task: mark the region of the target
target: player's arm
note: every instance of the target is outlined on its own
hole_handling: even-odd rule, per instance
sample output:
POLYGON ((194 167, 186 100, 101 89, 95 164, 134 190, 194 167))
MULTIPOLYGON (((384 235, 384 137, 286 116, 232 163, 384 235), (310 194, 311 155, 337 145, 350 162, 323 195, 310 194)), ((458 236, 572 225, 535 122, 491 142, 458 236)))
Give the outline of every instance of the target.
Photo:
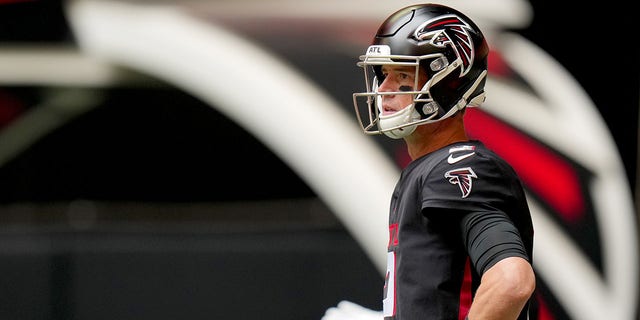
POLYGON ((481 276, 481 283, 475 295, 469 314, 468 319, 499 320, 516 319, 531 296, 535 288, 535 275, 518 231, 511 221, 505 215, 498 212, 486 213, 469 214, 463 221, 463 228, 465 232, 465 240, 470 257, 474 265, 481 276))
POLYGON ((481 319, 488 320, 497 320, 516 319, 531 296, 535 287, 535 280, 534 273, 528 261, 520 257, 509 257, 501 260, 487 270, 482 276, 480 285, 477 291, 468 315, 469 320, 481 319))

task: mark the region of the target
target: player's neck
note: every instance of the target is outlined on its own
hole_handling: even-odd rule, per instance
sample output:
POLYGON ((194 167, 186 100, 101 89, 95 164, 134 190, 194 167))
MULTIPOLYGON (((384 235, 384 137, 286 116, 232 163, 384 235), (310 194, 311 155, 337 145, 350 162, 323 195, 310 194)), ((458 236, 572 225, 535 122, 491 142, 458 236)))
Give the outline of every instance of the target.
POLYGON ((430 124, 421 125, 417 127, 413 134, 405 138, 406 143, 409 156, 413 160, 435 151, 453 143, 470 140, 467 136, 461 119, 454 117, 430 124))

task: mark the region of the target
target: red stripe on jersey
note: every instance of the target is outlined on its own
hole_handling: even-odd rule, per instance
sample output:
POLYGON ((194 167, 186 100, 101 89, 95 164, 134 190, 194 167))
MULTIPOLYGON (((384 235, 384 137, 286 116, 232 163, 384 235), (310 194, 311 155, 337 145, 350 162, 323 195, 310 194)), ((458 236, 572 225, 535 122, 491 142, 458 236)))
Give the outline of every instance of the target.
POLYGON ((553 315, 546 304, 542 296, 539 295, 537 298, 538 302, 538 316, 537 320, 555 320, 554 316, 553 315))
POLYGON ((394 223, 389 225, 389 238, 388 247, 389 249, 398 246, 398 223, 394 223))
POLYGON ((465 263, 463 281, 461 286, 459 298, 459 307, 458 320, 464 320, 468 313, 470 309, 472 301, 472 283, 471 270, 470 259, 468 256, 465 263))

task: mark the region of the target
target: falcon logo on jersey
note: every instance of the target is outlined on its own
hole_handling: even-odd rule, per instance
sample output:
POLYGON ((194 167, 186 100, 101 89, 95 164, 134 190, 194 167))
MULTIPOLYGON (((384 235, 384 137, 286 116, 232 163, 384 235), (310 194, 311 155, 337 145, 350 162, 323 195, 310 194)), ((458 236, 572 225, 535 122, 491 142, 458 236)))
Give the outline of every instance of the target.
POLYGON ((429 20, 420 25, 414 32, 414 38, 419 41, 428 42, 433 45, 439 47, 450 45, 457 57, 462 62, 461 73, 461 77, 465 75, 470 69, 474 58, 474 46, 469 32, 472 30, 469 25, 457 16, 452 14, 440 16, 435 19, 429 20))
POLYGON ((462 193, 462 198, 466 198, 470 194, 472 187, 472 178, 477 178, 477 176, 473 170, 469 167, 464 167, 466 168, 462 168, 451 170, 445 173, 444 177, 448 179, 451 184, 458 185, 462 193))

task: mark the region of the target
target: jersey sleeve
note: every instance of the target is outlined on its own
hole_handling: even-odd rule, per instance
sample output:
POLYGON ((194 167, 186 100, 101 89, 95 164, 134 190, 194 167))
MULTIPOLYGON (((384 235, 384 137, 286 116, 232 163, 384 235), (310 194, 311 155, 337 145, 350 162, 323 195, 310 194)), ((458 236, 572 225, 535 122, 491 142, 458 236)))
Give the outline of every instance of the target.
POLYGON ((482 155, 478 155, 450 165, 444 160, 439 162, 427 176, 423 177, 421 197, 423 208, 436 207, 466 211, 486 210, 486 208, 507 205, 509 201, 514 201, 514 187, 519 186, 514 172, 510 167, 498 159, 482 155))
POLYGON ((442 215, 434 218, 452 224, 452 228, 460 230, 460 237, 477 272, 481 275, 489 268, 502 259, 515 256, 530 260, 518 229, 514 224, 512 218, 522 206, 517 203, 526 200, 521 198, 521 185, 511 167, 499 159, 489 156, 478 155, 451 165, 445 161, 440 162, 423 181, 421 197, 422 201, 422 210, 425 215, 442 215))
POLYGON ((505 214, 498 212, 475 212, 464 216, 460 225, 462 233, 463 242, 473 265, 478 273, 482 274, 496 263, 501 260, 508 257, 520 257, 526 260, 530 261, 519 232, 513 223, 505 214))

